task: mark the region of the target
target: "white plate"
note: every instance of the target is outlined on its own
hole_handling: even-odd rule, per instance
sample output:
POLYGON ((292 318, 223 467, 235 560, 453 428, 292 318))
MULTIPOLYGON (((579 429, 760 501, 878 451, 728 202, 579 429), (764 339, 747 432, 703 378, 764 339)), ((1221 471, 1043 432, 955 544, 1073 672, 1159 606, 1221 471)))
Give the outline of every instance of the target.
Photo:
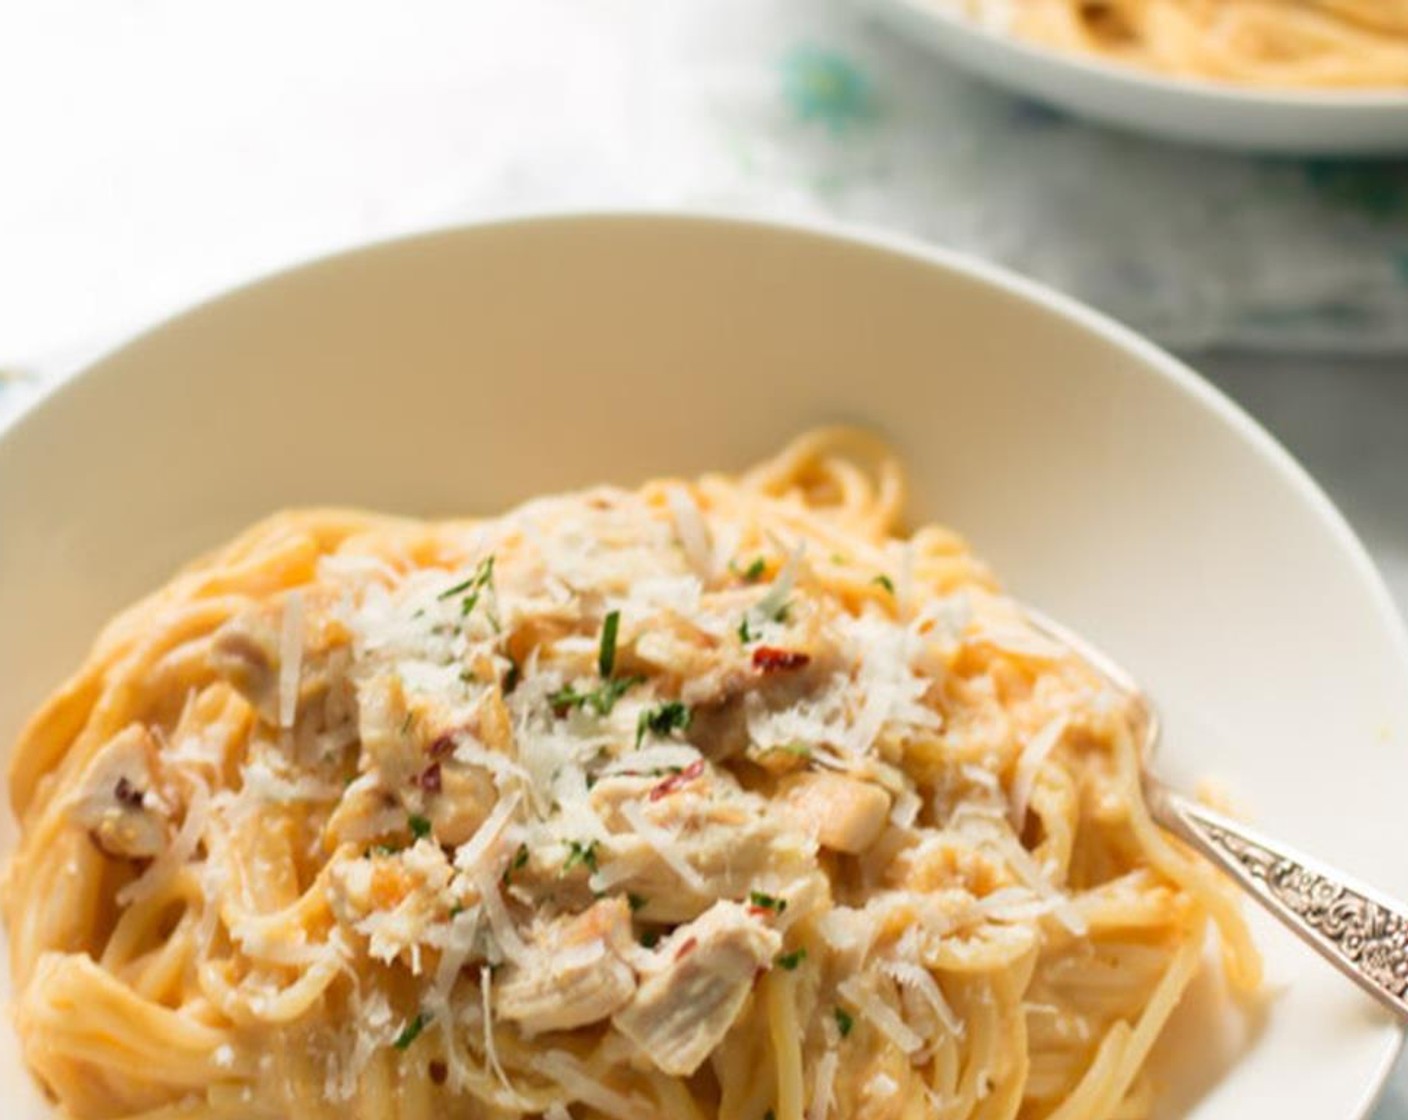
POLYGON ((1408 150, 1408 90, 1379 92, 1252 89, 1208 81, 1171 78, 1028 43, 983 26, 951 9, 949 0, 857 0, 870 5, 881 18, 957 66, 995 83, 1095 121, 1163 138, 1247 151, 1301 155, 1383 154, 1408 150))
MULTIPOLYGON (((192 311, 144 336, 46 398, 0 438, 0 741, 75 663, 103 620, 191 556, 280 505, 337 502, 426 514, 494 510, 537 491, 749 463, 807 425, 836 418, 869 422, 894 438, 914 472, 914 512, 960 525, 1016 591, 1107 645, 1146 681, 1169 715, 1166 770, 1184 781, 1203 772, 1221 777, 1263 826, 1406 895, 1401 796, 1408 783, 1408 652, 1386 593, 1345 524, 1299 468, 1243 414, 1175 361, 1106 320, 1042 289, 981 265, 910 246, 729 220, 598 216, 470 228, 372 248, 277 276, 192 311)), ((1365 1113, 1401 1041, 1397 1029, 1328 968, 1260 924, 1274 977, 1289 984, 1250 1041, 1190 1007, 1175 1031, 1169 1112, 1212 1120, 1347 1120, 1365 1113)), ((43 1117, 6 1026, 0 1029, 0 1094, 7 1120, 43 1117)))

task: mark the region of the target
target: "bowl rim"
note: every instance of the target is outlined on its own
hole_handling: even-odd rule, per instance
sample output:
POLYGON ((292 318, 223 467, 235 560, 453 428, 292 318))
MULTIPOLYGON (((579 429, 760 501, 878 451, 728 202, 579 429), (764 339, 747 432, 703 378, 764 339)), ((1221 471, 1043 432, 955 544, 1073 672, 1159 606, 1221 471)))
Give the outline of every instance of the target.
POLYGON ((1232 82, 1200 77, 1177 77, 1123 63, 1061 50, 1019 38, 948 9, 941 0, 861 0, 874 8, 902 9, 951 33, 1021 57, 1030 63, 1060 69, 1113 90, 1137 90, 1147 94, 1198 101, 1208 110, 1223 109, 1256 112, 1278 112, 1290 109, 1329 116, 1346 112, 1389 117, 1408 117, 1408 87, 1355 89, 1242 86, 1232 82))
MULTIPOLYGON (((289 278, 339 270, 346 264, 474 233, 579 226, 667 227, 680 225, 728 227, 738 231, 809 239, 854 251, 881 253, 977 283, 994 294, 1016 298, 1029 311, 1048 312, 1124 352, 1138 365, 1225 422, 1309 505, 1323 531, 1331 535, 1355 573, 1396 651, 1399 674, 1408 682, 1408 628, 1379 570, 1345 517, 1306 469, 1260 423, 1221 390, 1177 358, 1131 328, 1068 295, 997 264, 878 227, 825 220, 784 218, 716 210, 626 207, 583 210, 555 209, 443 226, 372 240, 270 270, 165 315, 69 371, 54 376, 0 421, 0 444, 91 382, 118 375, 114 360, 173 328, 257 288, 289 278)), ((1408 1023, 1398 1022, 1373 1074, 1350 1115, 1356 1120, 1364 1120, 1379 1099, 1408 1038, 1408 1023)))

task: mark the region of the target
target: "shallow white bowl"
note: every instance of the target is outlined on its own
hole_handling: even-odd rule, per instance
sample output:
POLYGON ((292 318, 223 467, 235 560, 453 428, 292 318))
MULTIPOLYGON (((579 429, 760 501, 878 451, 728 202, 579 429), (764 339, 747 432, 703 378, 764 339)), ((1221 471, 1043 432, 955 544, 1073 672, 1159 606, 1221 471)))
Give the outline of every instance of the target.
MULTIPOLYGON (((539 491, 749 463, 809 424, 840 419, 871 423, 894 439, 914 472, 914 513, 959 525, 1017 592, 1104 643, 1145 680, 1169 717, 1165 769, 1176 778, 1218 775, 1262 825, 1401 894, 1408 894, 1400 799, 1408 779, 1408 654, 1387 595, 1350 531, 1312 482, 1250 419, 1174 360, 1099 316, 1007 273, 909 245, 743 222, 696 218, 596 216, 468 228, 371 248, 268 279, 185 314, 108 357, 34 407, 0 437, 0 735, 9 742, 26 712, 74 666, 102 621, 196 553, 278 506, 343 502, 413 513, 487 512, 539 491)), ((1398 1030, 1328 968, 1261 924, 1274 978, 1289 984, 1248 1037, 1208 1008, 1202 989, 1181 1012, 1161 1059, 1169 1089, 1165 1113, 1210 1119, 1347 1120, 1365 1113, 1400 1042, 1398 1030)), ((0 1095, 7 1120, 48 1114, 25 1080, 8 1026, 0 1028, 0 1095)))
POLYGON ((1408 151, 1408 91, 1337 91, 1252 89, 1214 82, 1172 78, 1034 45, 990 29, 948 7, 944 0, 856 0, 871 7, 885 21, 954 64, 978 76, 1094 121, 1158 137, 1245 151, 1299 155, 1369 155, 1408 151))

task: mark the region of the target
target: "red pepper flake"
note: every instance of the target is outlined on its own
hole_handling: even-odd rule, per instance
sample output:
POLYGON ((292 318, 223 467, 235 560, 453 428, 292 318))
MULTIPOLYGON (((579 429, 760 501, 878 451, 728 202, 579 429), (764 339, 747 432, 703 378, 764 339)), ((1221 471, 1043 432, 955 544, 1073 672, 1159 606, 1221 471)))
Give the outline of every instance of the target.
POLYGON ((685 785, 701 776, 704 770, 704 759, 698 759, 678 773, 666 778, 651 789, 649 796, 651 802, 656 801, 677 791, 685 785))
POLYGON ((435 759, 441 759, 453 753, 456 744, 453 736, 449 734, 442 734, 432 741, 427 749, 430 756, 435 759))
POLYGON ((143 793, 124 776, 118 776, 113 793, 115 800, 127 808, 138 809, 143 806, 143 793))
POLYGON ((694 950, 698 945, 698 939, 695 937, 690 937, 684 942, 676 952, 674 959, 678 961, 694 950))
POLYGON ((799 651, 767 646, 760 646, 753 651, 752 660, 754 667, 765 673, 798 669, 807 665, 811 659, 809 654, 799 651))
POLYGON ((439 762, 435 762, 425 769, 419 777, 418 784, 423 791, 428 794, 439 794, 442 789, 442 779, 441 766, 439 762))

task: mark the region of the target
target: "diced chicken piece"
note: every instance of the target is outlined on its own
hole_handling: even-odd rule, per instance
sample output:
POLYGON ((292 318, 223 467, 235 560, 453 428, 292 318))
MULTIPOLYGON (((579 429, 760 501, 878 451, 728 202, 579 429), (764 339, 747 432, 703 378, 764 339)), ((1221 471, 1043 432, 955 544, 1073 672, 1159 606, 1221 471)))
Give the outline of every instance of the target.
POLYGON ((403 790, 423 769, 427 762, 421 743, 413 731, 411 714, 400 676, 394 673, 379 673, 360 683, 358 689, 358 699, 363 766, 377 769, 383 786, 389 790, 403 790))
POLYGON ((273 720, 276 703, 278 653, 280 636, 277 620, 266 611, 250 611, 231 619, 218 629, 213 638, 210 653, 210 662, 213 669, 244 695, 266 720, 273 720))
POLYGON ((613 1023, 658 1068, 670 1076, 691 1076, 727 1034, 745 1003, 759 970, 767 967, 781 946, 781 937, 738 903, 720 901, 696 920, 676 930, 657 953, 658 969, 644 978, 631 1001, 614 1016, 613 1023))
POLYGON ((519 1024, 528 1035, 549 1031, 570 1030, 606 1019, 625 1005, 635 991, 635 975, 620 953, 631 940, 631 919, 628 904, 620 898, 599 902, 585 912, 546 929, 531 941, 531 962, 507 967, 505 976, 494 984, 497 1015, 519 1024))
POLYGON ((95 844, 109 856, 134 859, 155 857, 166 847, 169 831, 166 806, 154 787, 155 743, 145 726, 133 723, 113 737, 89 762, 66 809, 72 821, 89 832, 95 844))
POLYGON ((418 781, 424 794, 425 814, 432 823, 434 836, 441 844, 456 847, 466 842, 476 833, 496 804, 498 791, 489 773, 477 768, 458 765, 451 762, 440 766, 438 770, 426 769, 418 781), (430 774, 436 775, 432 782, 430 774))
POLYGON ((889 794, 877 785, 842 775, 826 772, 810 772, 784 777, 779 785, 779 802, 800 825, 815 829, 819 845, 832 850, 849 854, 859 854, 869 848, 880 836, 887 822, 891 803, 889 794))
POLYGON ((737 787, 727 774, 714 772, 653 801, 650 789, 659 788, 663 778, 612 777, 598 782, 591 794, 592 807, 614 834, 602 844, 597 860, 611 883, 646 900, 640 917, 661 922, 689 921, 704 912, 716 898, 742 898, 763 878, 782 882, 806 875, 817 848, 809 830, 783 815, 770 811, 768 802, 737 787), (621 813, 621 804, 630 801, 639 802, 644 816, 666 834, 670 847, 698 877, 693 884, 686 882, 650 839, 637 832, 621 813))

